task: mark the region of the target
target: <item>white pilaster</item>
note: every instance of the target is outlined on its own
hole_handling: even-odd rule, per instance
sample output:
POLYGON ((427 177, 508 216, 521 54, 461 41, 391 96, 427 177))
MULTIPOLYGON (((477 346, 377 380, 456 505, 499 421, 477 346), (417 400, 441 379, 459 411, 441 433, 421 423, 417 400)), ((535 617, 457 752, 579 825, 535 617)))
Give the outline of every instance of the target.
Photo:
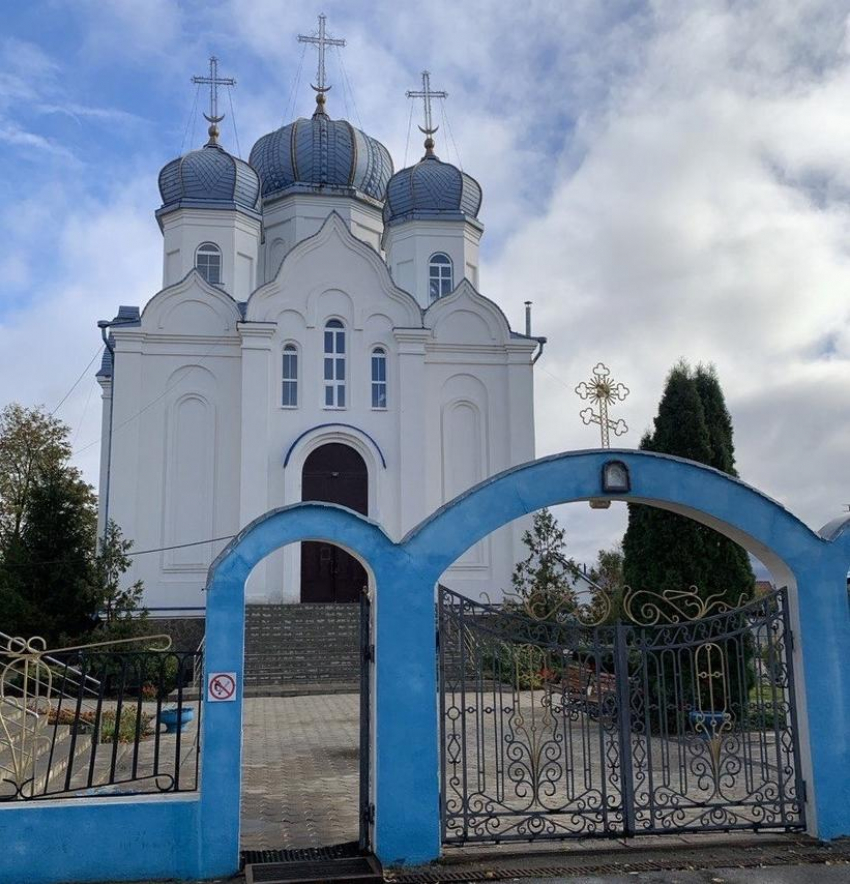
POLYGON ((425 343, 431 334, 429 329, 394 329, 394 336, 398 344, 399 404, 399 419, 398 472, 400 537, 427 515, 425 439, 426 435, 426 412, 423 395, 426 388, 425 375, 425 343))
MULTIPOLYGON (((270 321, 237 324, 241 339, 242 361, 241 426, 240 526, 244 527, 269 509, 269 465, 270 451, 269 422, 271 406, 272 341, 278 326, 270 321)), ((249 577, 248 592, 253 602, 267 598, 266 574, 267 562, 260 562, 249 577)))

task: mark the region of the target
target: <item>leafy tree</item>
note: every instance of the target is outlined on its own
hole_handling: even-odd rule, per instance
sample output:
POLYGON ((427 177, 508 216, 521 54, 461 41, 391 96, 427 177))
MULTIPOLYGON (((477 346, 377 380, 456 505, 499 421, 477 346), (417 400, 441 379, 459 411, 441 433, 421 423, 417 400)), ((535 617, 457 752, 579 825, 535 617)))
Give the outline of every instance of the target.
POLYGON ((610 611, 605 619, 609 623, 621 618, 624 582, 623 568, 624 559, 621 545, 617 544, 609 550, 599 550, 597 560, 587 576, 598 588, 591 605, 590 618, 592 622, 596 622, 598 618, 608 610, 608 605, 600 597, 603 593, 610 601, 610 611))
POLYGON ((130 546, 116 525, 110 523, 102 550, 96 554, 96 497, 77 469, 71 465, 67 426, 42 411, 11 404, 0 411, 0 631, 23 636, 41 635, 54 647, 65 639, 83 638, 98 625, 100 611, 104 611, 108 625, 127 622, 140 601, 141 583, 122 590, 120 578, 131 564, 127 554, 130 546))
POLYGON ((9 538, 19 536, 25 521, 32 491, 44 473, 67 463, 72 449, 68 441, 68 428, 60 421, 37 408, 28 408, 12 402, 0 411, 0 544, 5 545, 9 538))
POLYGON ((19 538, 15 538, 17 561, 5 571, 14 573, 14 587, 24 604, 24 613, 15 630, 25 635, 38 634, 54 645, 63 634, 79 635, 90 630, 96 621, 97 597, 93 578, 92 557, 96 535, 96 516, 95 499, 91 489, 73 468, 53 465, 43 472, 32 484, 19 538))
POLYGON ((578 565, 566 555, 566 532, 559 525, 549 509, 545 508, 534 514, 531 529, 524 532, 522 541, 528 551, 527 557, 516 564, 512 577, 513 591, 530 612, 538 619, 544 619, 554 613, 574 609, 576 605, 576 595, 573 587, 574 579, 579 573, 578 565))

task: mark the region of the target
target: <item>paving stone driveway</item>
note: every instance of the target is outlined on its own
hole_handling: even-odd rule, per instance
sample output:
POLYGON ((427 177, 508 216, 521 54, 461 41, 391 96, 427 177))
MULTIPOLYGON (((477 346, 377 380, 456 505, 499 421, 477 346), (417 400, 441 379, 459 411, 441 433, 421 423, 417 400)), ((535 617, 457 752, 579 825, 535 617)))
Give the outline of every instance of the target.
POLYGON ((291 697, 248 698, 244 703, 242 814, 241 848, 245 850, 289 849, 325 846, 358 840, 359 741, 359 695, 353 694, 291 697))

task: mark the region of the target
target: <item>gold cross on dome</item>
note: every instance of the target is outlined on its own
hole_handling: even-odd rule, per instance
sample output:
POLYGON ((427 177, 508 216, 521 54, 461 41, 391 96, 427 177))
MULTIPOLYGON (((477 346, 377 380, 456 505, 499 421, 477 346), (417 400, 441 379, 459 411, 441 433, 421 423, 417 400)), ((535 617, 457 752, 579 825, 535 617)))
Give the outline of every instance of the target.
POLYGON ((589 382, 582 381, 574 390, 583 400, 589 400, 596 406, 597 410, 590 406, 579 413, 585 425, 596 424, 600 426, 602 448, 610 448, 610 431, 619 436, 625 434, 629 429, 623 418, 613 422, 608 415, 608 408, 616 402, 625 400, 631 391, 625 385, 614 381, 607 366, 600 362, 594 368, 589 382))

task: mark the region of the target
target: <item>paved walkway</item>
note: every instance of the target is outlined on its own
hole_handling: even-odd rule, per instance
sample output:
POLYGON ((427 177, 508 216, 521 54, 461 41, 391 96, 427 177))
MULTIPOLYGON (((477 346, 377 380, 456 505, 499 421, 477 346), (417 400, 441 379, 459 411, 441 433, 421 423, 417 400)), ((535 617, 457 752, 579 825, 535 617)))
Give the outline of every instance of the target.
POLYGON ((359 695, 348 695, 248 698, 244 705, 243 779, 242 796, 242 850, 267 850, 317 847, 355 841, 358 837, 359 743, 359 695))

